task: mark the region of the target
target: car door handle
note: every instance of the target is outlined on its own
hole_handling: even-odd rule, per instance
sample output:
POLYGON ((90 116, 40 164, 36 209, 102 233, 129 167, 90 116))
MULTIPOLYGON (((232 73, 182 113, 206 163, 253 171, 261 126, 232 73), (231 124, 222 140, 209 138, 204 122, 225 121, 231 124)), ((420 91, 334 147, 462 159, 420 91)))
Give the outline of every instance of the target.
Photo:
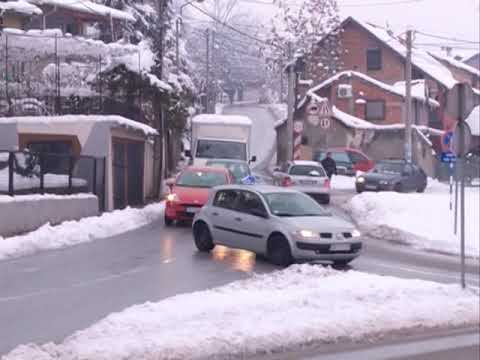
POLYGON ((242 218, 238 217, 235 217, 234 220, 240 222, 242 221, 242 218))
POLYGON ((218 216, 219 214, 220 213, 214 212, 213 211, 212 216, 218 216))

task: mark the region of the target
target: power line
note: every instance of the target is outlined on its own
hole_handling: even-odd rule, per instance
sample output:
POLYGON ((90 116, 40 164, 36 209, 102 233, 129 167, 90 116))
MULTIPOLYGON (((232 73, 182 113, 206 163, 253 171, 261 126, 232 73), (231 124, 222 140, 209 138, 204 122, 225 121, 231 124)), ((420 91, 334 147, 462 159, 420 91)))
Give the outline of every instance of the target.
POLYGON ((192 3, 190 5, 202 13, 216 22, 228 28, 233 31, 238 33, 257 42, 261 43, 265 45, 278 47, 277 45, 271 44, 264 40, 255 37, 249 34, 237 29, 234 27, 218 19, 213 15, 192 3))
POLYGON ((398 1, 384 2, 386 1, 381 2, 377 2, 358 4, 338 4, 339 7, 361 7, 382 6, 386 6, 397 5, 406 4, 419 3, 425 1, 423 0, 396 0, 398 1))
POLYGON ((420 31, 415 31, 419 34, 429 37, 437 39, 445 40, 462 43, 466 43, 476 45, 480 45, 480 42, 468 40, 466 40, 454 38, 432 34, 427 33, 420 31))

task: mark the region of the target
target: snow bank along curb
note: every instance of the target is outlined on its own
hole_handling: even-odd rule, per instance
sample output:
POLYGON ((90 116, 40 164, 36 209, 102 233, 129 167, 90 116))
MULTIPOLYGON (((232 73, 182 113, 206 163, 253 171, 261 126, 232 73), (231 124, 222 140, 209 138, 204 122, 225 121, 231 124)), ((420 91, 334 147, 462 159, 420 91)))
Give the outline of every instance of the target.
POLYGON ((10 259, 33 254, 40 251, 58 249, 83 243, 92 241, 97 239, 110 237, 148 224, 160 218, 163 213, 164 203, 156 203, 140 209, 127 208, 123 210, 118 210, 98 216, 84 218, 78 221, 66 221, 57 226, 52 226, 48 223, 36 230, 27 234, 3 239, 5 238, 0 237, 0 260, 10 259))
POLYGON ((474 289, 463 290, 458 286, 380 276, 352 271, 344 272, 313 265, 296 265, 287 269, 237 282, 211 290, 176 296, 157 303, 147 303, 131 307, 119 313, 112 314, 89 328, 75 333, 60 344, 49 343, 41 346, 33 344, 19 346, 2 360, 47 360, 60 359, 65 360, 84 359, 106 360, 127 359, 196 359, 225 358, 229 355, 239 355, 246 357, 251 354, 278 351, 314 342, 333 342, 341 340, 371 340, 394 331, 452 326, 472 326, 479 323, 479 293, 474 289))
POLYGON ((32 195, 26 195, 10 196, 0 195, 0 242, 2 237, 11 236, 35 230, 48 222, 55 224, 70 220, 77 220, 86 217, 97 216, 99 212, 98 201, 97 196, 90 194, 64 195, 53 195, 47 194, 43 195, 36 194, 32 195))
MULTIPOLYGON (((363 193, 354 197, 347 203, 342 206, 352 217, 362 230, 369 235, 376 238, 409 244, 421 249, 456 255, 460 253, 460 246, 459 229, 458 236, 454 234, 454 213, 449 208, 449 197, 448 186, 429 179, 429 186, 424 194, 410 193, 405 194, 392 192, 372 193, 363 193)), ((480 225, 478 220, 480 216, 480 190, 468 188, 466 192, 466 255, 475 258, 480 257, 480 225)))

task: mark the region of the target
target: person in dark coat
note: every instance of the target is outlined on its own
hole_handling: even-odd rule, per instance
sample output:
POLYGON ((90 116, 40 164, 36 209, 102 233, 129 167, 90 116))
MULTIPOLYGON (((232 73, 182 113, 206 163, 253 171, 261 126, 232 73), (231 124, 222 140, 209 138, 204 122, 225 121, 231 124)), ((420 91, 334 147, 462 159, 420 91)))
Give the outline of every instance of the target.
POLYGON ((331 152, 327 152, 326 156, 321 162, 322 165, 326 172, 330 180, 332 176, 332 175, 337 174, 337 168, 335 160, 331 157, 331 152))

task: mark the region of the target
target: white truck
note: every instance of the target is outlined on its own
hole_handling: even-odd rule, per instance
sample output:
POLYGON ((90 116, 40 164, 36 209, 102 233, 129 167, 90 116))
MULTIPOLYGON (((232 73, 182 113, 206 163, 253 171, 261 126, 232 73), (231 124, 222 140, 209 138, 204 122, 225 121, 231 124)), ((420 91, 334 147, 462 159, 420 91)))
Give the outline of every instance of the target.
POLYGON ((192 164, 196 166, 204 166, 208 159, 231 159, 242 160, 248 162, 253 162, 257 160, 255 156, 250 157, 251 145, 251 134, 252 122, 248 117, 235 115, 223 115, 203 114, 193 117, 191 124, 192 138, 192 143, 190 155, 192 159, 192 164))

